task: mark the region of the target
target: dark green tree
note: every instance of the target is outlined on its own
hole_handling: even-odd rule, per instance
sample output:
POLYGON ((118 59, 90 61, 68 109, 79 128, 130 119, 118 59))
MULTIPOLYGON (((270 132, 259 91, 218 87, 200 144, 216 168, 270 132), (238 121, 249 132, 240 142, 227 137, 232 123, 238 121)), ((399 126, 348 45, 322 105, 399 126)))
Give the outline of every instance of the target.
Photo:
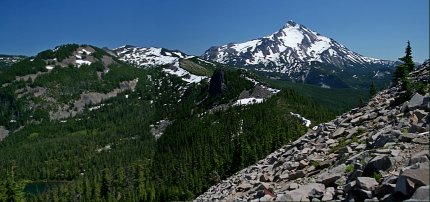
POLYGON ((10 173, 8 173, 6 184, 6 201, 8 202, 12 202, 23 201, 22 187, 21 187, 19 183, 15 182, 14 175, 13 166, 12 169, 10 173))
POLYGON ((409 73, 415 69, 415 65, 412 59, 412 50, 410 45, 410 41, 408 41, 407 44, 407 46, 405 50, 405 56, 401 58, 398 59, 403 62, 402 63, 402 64, 397 65, 393 77, 393 82, 395 86, 399 81, 403 81, 407 76, 409 73))
POLYGON ((372 82, 369 89, 370 95, 371 96, 372 96, 376 95, 377 91, 374 81, 372 81, 372 82))
POLYGON ((105 168, 102 172, 101 192, 101 194, 100 194, 102 198, 107 199, 111 196, 111 191, 112 187, 111 186, 112 178, 111 176, 108 168, 105 168))
POLYGON ((406 67, 406 69, 408 72, 412 72, 415 68, 415 65, 412 59, 412 50, 410 45, 410 41, 408 41, 407 44, 407 46, 405 50, 405 56, 401 58, 398 59, 403 62, 406 67))

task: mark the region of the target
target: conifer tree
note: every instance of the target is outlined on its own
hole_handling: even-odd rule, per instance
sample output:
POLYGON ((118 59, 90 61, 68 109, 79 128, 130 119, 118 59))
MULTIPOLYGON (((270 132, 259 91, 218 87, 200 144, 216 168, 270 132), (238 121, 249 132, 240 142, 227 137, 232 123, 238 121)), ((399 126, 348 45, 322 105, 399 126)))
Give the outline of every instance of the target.
POLYGON ((403 62, 405 66, 407 71, 410 72, 411 72, 415 69, 415 65, 412 59, 412 50, 410 45, 410 41, 408 41, 407 44, 407 46, 405 50, 405 56, 401 58, 398 59, 403 62))
POLYGON ((23 201, 23 195, 21 190, 22 190, 21 186, 17 183, 15 181, 14 177, 13 166, 12 169, 10 173, 8 173, 8 174, 6 182, 6 201, 8 202, 12 202, 23 201))
POLYGON ((403 63, 396 66, 396 69, 393 76, 393 82, 395 86, 399 81, 403 81, 407 76, 409 73, 415 69, 415 65, 412 59, 412 52, 409 40, 407 43, 407 46, 405 50, 405 56, 401 58, 398 59, 403 62, 403 63))
POLYGON ((370 96, 372 96, 376 95, 377 90, 375 86, 374 81, 371 82, 373 83, 371 83, 369 91, 370 91, 370 96))

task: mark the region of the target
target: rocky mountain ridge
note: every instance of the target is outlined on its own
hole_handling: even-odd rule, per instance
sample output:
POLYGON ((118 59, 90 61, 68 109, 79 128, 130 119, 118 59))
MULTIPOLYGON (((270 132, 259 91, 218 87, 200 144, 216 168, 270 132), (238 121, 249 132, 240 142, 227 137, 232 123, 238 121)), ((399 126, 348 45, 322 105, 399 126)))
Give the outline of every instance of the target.
POLYGON ((4 55, 0 54, 0 68, 10 66, 10 65, 15 63, 25 58, 26 58, 26 56, 16 55, 4 55))
MULTIPOLYGON (((407 200, 416 201, 429 200, 429 92, 424 95, 416 93, 410 98, 406 98, 398 85, 379 93, 370 100, 367 105, 350 111, 329 122, 314 127, 300 138, 276 151, 254 165, 242 170, 211 188, 194 200, 199 201, 218 200, 237 201, 330 201, 335 200, 384 201, 407 200)), ((429 66, 428 62, 410 75, 413 81, 420 81, 428 84, 429 66)))

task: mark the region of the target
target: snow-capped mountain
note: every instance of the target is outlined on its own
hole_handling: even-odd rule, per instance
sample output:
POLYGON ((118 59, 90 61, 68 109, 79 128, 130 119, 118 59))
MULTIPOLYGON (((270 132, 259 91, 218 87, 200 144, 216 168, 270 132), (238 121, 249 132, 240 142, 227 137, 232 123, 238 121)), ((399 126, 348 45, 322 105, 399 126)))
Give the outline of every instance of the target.
POLYGON ((394 62, 386 60, 382 60, 363 56, 350 50, 343 45, 328 37, 323 36, 316 32, 302 25, 289 20, 280 30, 268 36, 241 43, 230 43, 226 45, 212 47, 205 52, 202 56, 203 59, 226 64, 254 69, 261 72, 270 73, 281 73, 293 81, 301 82, 319 85, 325 87, 340 87, 353 86, 353 83, 361 83, 363 79, 368 80, 371 78, 388 80, 394 66, 394 62))
POLYGON ((205 52, 202 57, 208 60, 235 65, 252 65, 279 66, 290 65, 300 63, 306 63, 314 61, 331 64, 340 67, 345 67, 359 64, 363 66, 371 64, 391 64, 391 61, 382 60, 366 57, 347 49, 346 47, 332 39, 321 35, 316 32, 311 30, 304 26, 296 23, 292 21, 288 21, 280 30, 268 36, 241 43, 232 43, 225 45, 216 47, 212 47, 205 52))

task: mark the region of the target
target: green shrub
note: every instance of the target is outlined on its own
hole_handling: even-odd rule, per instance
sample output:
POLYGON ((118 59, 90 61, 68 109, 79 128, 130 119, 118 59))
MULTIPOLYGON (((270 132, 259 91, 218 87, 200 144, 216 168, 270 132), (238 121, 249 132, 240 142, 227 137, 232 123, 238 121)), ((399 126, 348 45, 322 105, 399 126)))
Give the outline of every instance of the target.
POLYGON ((345 172, 350 173, 352 173, 354 170, 354 166, 351 164, 350 164, 345 168, 345 172))
POLYGON ((373 178, 377 181, 380 181, 381 177, 382 179, 382 174, 379 172, 373 172, 371 176, 373 178))

